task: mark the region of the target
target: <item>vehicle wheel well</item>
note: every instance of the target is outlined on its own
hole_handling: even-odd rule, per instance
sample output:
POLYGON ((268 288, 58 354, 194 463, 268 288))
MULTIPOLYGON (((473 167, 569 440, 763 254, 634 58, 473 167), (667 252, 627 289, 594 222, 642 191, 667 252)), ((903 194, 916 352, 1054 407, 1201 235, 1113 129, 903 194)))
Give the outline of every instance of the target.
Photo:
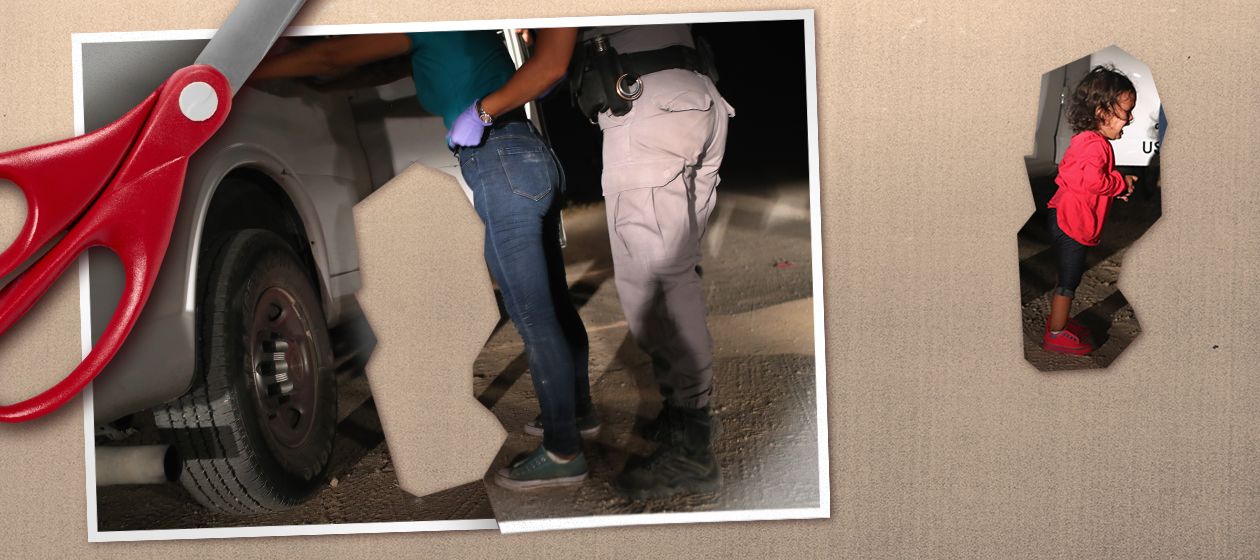
MULTIPOLYGON (((288 195, 272 178, 259 171, 247 168, 237 168, 223 178, 216 189, 207 211, 198 252, 202 257, 206 257, 226 238, 236 232, 248 229, 262 229, 275 233, 294 249, 311 278, 313 286, 322 293, 324 288, 319 281, 311 246, 300 216, 288 195)), ((202 258, 199 263, 207 262, 202 258)))

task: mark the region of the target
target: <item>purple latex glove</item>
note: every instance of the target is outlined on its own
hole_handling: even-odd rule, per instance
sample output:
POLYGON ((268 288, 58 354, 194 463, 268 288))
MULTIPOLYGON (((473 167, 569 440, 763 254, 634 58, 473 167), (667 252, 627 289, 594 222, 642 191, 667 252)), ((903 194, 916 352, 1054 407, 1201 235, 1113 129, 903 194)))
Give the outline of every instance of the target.
POLYGON ((481 145, 485 129, 488 125, 480 120, 477 109, 478 100, 472 104, 457 117, 446 137, 448 147, 453 148, 481 145))

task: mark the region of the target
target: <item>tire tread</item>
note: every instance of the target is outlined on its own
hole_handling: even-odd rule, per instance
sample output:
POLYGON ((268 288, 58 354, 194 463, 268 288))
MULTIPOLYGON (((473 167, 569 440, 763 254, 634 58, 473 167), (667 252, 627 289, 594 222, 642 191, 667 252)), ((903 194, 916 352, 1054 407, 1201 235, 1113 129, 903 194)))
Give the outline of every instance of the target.
MULTIPOLYGON (((303 502, 319 487, 323 469, 299 492, 281 488, 265 473, 255 447, 267 448, 265 442, 253 442, 247 424, 248 414, 233 397, 234 386, 222 361, 199 359, 198 370, 191 389, 181 397, 154 410, 155 419, 180 454, 183 464, 180 481, 196 500, 212 510, 235 515, 247 515, 287 510, 303 502)), ((218 270, 207 282, 203 300, 205 312, 198 339, 207 356, 228 356, 228 344, 240 342, 226 340, 226 334, 232 332, 227 313, 235 288, 216 276, 231 276, 231 271, 218 270)), ((217 269, 227 267, 249 251, 285 251, 294 265, 301 268, 299 259, 281 238, 266 230, 244 230, 228 238, 215 250, 206 253, 217 269)), ((321 464, 326 465, 331 456, 332 436, 321 440, 316 454, 321 464)), ((323 341, 315 343, 327 346, 327 333, 322 331, 323 341)))

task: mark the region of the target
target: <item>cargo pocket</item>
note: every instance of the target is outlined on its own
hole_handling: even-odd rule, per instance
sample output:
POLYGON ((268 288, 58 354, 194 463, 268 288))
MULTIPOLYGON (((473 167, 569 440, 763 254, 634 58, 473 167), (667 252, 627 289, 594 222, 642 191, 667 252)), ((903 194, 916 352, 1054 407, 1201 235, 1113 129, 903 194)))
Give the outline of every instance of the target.
POLYGON ((513 193, 538 202, 550 194, 559 180, 557 165, 549 150, 542 146, 510 146, 497 149, 500 163, 509 187, 513 193))
POLYGON ((680 158, 671 157, 627 162, 605 167, 602 172, 601 181, 604 195, 609 196, 627 190, 652 187, 659 187, 669 184, 683 172, 685 162, 680 158))
POLYGON ((684 169, 683 162, 678 159, 671 158, 655 160, 640 161, 604 169, 602 181, 606 202, 613 205, 609 227, 626 252, 635 261, 651 261, 661 258, 666 252, 666 240, 657 213, 655 198, 659 189, 679 178, 684 169))

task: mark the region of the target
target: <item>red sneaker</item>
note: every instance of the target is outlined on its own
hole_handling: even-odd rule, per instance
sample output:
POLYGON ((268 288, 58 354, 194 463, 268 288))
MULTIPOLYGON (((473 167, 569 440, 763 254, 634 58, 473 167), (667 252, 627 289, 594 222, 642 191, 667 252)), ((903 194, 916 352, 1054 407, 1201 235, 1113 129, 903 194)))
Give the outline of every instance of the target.
POLYGON ((1066 323, 1065 330, 1070 331, 1082 340, 1092 342, 1092 332, 1088 327, 1072 318, 1069 318, 1066 323))
POLYGON ((1045 351, 1078 355, 1085 355, 1094 350, 1092 343, 1073 332, 1068 327, 1056 334, 1046 329, 1043 338, 1042 347, 1045 351))

